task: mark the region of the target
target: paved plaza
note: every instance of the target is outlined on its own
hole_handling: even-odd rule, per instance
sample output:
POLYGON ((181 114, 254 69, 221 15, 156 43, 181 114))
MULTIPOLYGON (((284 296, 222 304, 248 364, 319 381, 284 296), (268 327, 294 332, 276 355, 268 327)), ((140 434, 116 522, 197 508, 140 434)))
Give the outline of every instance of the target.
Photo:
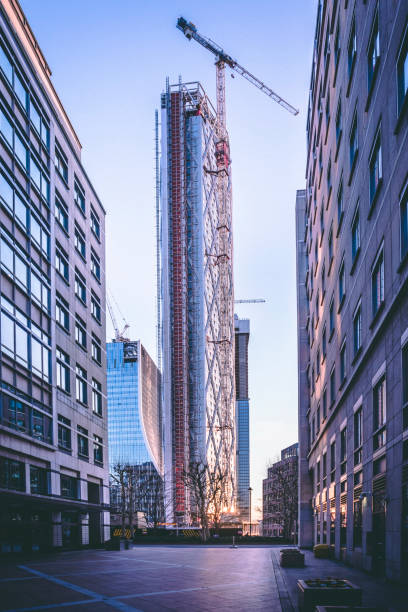
POLYGON ((332 561, 314 559, 312 553, 306 552, 307 566, 303 569, 283 569, 278 565, 280 547, 244 546, 235 549, 219 546, 138 546, 128 551, 80 551, 61 553, 35 559, 0 564, 0 610, 18 612, 40 610, 60 610, 82 612, 118 610, 155 612, 161 610, 188 611, 192 612, 233 610, 240 611, 267 610, 289 612, 297 610, 297 579, 312 577, 346 577, 363 588, 363 604, 382 606, 391 611, 407 610, 408 590, 403 587, 379 581, 366 574, 332 561))

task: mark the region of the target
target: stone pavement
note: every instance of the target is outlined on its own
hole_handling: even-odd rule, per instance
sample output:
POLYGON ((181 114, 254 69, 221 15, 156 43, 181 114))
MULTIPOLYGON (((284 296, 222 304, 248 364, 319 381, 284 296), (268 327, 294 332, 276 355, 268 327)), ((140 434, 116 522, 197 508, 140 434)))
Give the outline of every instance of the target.
POLYGON ((297 610, 296 579, 306 577, 346 577, 363 588, 363 601, 365 605, 386 605, 393 611, 408 610, 408 590, 401 586, 382 583, 363 573, 332 561, 314 559, 312 553, 306 552, 307 567, 300 569, 279 568, 279 547, 259 546, 243 546, 236 549, 220 546, 138 546, 128 551, 80 551, 61 553, 24 561, 3 562, 0 566, 0 610, 18 612, 40 610, 60 610, 82 612, 102 612, 112 610, 153 612, 160 610, 187 611, 191 612, 232 610, 236 612, 261 610, 291 612, 297 610))

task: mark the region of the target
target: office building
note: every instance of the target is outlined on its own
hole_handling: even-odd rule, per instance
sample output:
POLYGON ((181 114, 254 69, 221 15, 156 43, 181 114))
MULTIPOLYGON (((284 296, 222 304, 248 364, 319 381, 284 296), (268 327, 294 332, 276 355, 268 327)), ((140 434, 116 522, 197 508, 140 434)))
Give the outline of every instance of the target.
POLYGON ((297 486, 298 478, 298 451, 299 445, 296 443, 281 451, 281 459, 269 467, 267 473, 267 478, 263 480, 263 507, 262 530, 263 536, 272 537, 281 537, 289 541, 294 541, 297 528, 298 506, 297 486))
MULTIPOLYGON (((160 374, 155 364, 140 341, 131 341, 127 342, 115 341, 107 344, 108 429, 111 474, 115 474, 115 466, 130 467, 135 475, 137 511, 144 513, 147 524, 163 521, 163 472, 162 449, 162 428, 160 390, 160 374)), ((117 485, 113 480, 111 484, 113 513, 118 514, 120 507, 117 485)))
POLYGON ((249 514, 250 494, 250 464, 249 411, 248 372, 248 347, 250 331, 250 323, 249 319, 241 319, 236 315, 234 315, 235 333, 235 373, 236 407, 237 451, 237 461, 236 465, 237 473, 237 513, 243 521, 248 522, 250 518, 249 514))
POLYGON ((109 511, 105 367, 105 259, 104 210, 81 162, 81 145, 51 81, 51 71, 17 0, 0 0, 0 145, 1 287, 0 530, 0 550, 5 553, 99 544, 109 537, 109 511))
POLYGON ((161 259, 164 429, 164 456, 168 505, 168 521, 186 525, 192 522, 190 493, 182 477, 192 462, 206 464, 211 472, 218 471, 225 475, 223 508, 228 512, 235 511, 236 483, 235 391, 234 386, 234 333, 232 255, 231 190, 228 144, 217 138, 218 129, 216 111, 199 83, 180 84, 167 87, 161 99, 161 259))
POLYGON ((338 558, 396 580, 402 577, 408 566, 408 299, 408 151, 407 147, 408 97, 408 6, 406 2, 326 2, 318 4, 307 126, 307 192, 297 192, 297 261, 299 350, 300 530, 300 544, 331 543, 338 558))

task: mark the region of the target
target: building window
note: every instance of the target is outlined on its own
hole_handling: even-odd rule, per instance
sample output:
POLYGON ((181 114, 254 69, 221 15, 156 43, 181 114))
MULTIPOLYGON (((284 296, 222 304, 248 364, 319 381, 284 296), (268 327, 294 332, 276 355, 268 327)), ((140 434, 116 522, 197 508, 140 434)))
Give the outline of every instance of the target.
POLYGON ((336 457, 336 455, 335 449, 336 449, 335 441, 333 441, 330 446, 331 467, 331 471, 330 478, 332 484, 335 480, 336 457))
POLYGON ((56 142, 55 151, 54 163, 57 171, 66 183, 68 181, 68 161, 66 156, 58 144, 56 142))
POLYGON ((94 435, 94 463, 101 464, 102 466, 103 462, 103 441, 101 437, 95 434, 94 435))
POLYGON ((355 112, 352 124, 349 137, 349 147, 350 169, 350 173, 352 173, 357 156, 358 152, 358 137, 357 120, 357 116, 355 112))
POLYGON ((363 441, 362 436, 362 409, 361 407, 354 413, 354 465, 359 465, 362 461, 362 445, 363 441))
POLYGON ((316 491, 317 493, 320 492, 320 479, 321 474, 320 469, 320 462, 319 460, 316 464, 316 491))
POLYGON ((321 239, 323 238, 324 232, 324 203, 322 203, 322 205, 320 213, 320 223, 321 239))
POLYGON ((0 45, 0 66, 4 74, 10 83, 12 83, 13 79, 13 69, 12 64, 9 59, 2 47, 0 45))
POLYGON ((101 307, 100 300, 96 294, 92 291, 91 296, 91 313, 98 323, 102 322, 101 321, 101 307))
POLYGON ((316 379, 318 379, 320 375, 320 351, 321 350, 317 349, 316 356, 316 379))
POLYGON ((48 488, 48 472, 46 469, 31 465, 30 466, 30 490, 32 494, 38 494, 47 495, 49 491, 48 488))
POLYGON ((324 452, 322 458, 322 476, 323 480, 322 485, 323 485, 323 489, 326 488, 327 484, 327 456, 326 452, 324 452))
POLYGON ((98 256, 94 251, 92 248, 91 255, 91 271, 95 278, 100 282, 101 276, 100 260, 98 256))
POLYGON ((335 402, 336 396, 336 391, 335 370, 335 366, 333 366, 333 367, 330 374, 330 405, 333 406, 335 402))
POLYGON ((354 356, 356 357, 359 352, 361 348, 362 342, 362 331, 361 308, 361 304, 360 302, 355 311, 353 318, 353 340, 354 356))
POLYGON ((61 496, 66 498, 75 499, 79 498, 78 492, 79 494, 79 484, 78 479, 73 477, 61 474, 60 478, 61 496))
POLYGON ((72 450, 71 441, 71 421, 62 415, 58 415, 58 446, 62 449, 69 452, 72 450))
POLYGON ((386 381, 384 376, 375 386, 373 390, 373 449, 374 451, 384 446, 386 442, 386 381))
POLYGON ((384 259, 383 250, 382 248, 374 264, 372 272, 372 313, 373 317, 375 316, 383 304, 384 302, 384 259))
POLYGON ((334 255, 333 248, 333 227, 331 226, 328 238, 328 245, 329 265, 329 271, 330 273, 331 266, 333 259, 334 255))
POLYGON ((329 200, 330 196, 332 185, 332 179, 331 162, 331 158, 329 158, 327 169, 326 179, 327 183, 327 188, 328 198, 329 200))
POLYGON ((40 137, 42 142, 47 149, 49 149, 49 128, 44 118, 31 99, 30 110, 30 119, 32 124, 40 137))
POLYGON ((92 336, 92 357, 94 361, 100 365, 101 365, 102 357, 102 352, 100 340, 93 333, 92 336))
POLYGON ((55 200, 55 217, 58 222, 65 232, 68 233, 69 222, 68 219, 68 209, 63 201, 60 196, 56 193, 55 200))
POLYGON ((77 205, 83 214, 85 214, 85 194, 84 190, 79 182, 75 176, 74 187, 74 200, 77 205))
POLYGON ((376 135, 375 140, 370 157, 369 163, 370 185, 369 183, 370 199, 370 204, 372 204, 377 194, 378 190, 381 185, 382 181, 382 160, 381 137, 380 128, 376 135))
POLYGON ((55 260, 55 266, 58 273, 69 283, 69 264, 68 255, 58 242, 56 243, 55 260))
POLYGON ((334 331, 334 297, 332 297, 329 308, 329 327, 330 339, 334 331))
POLYGON ((325 386, 323 391, 322 398, 322 414, 323 422, 327 417, 327 387, 325 386))
POLYGON ((403 412, 403 428, 405 431, 408 427, 408 342, 402 349, 402 390, 403 412))
POLYGON ((341 99, 339 99, 336 114, 335 126, 336 132, 336 149, 338 149, 340 142, 342 134, 342 112, 341 99))
POLYGON ((85 305, 86 303, 86 286, 85 279, 76 268, 75 270, 75 294, 85 305))
POLYGON ((338 232, 340 228, 343 220, 344 212, 343 186, 343 182, 341 179, 337 194, 337 210, 338 228, 338 232))
POLYGON ((88 430, 79 425, 77 427, 78 434, 77 432, 78 457, 79 456, 82 458, 88 459, 89 457, 88 430))
POLYGON ((30 226, 30 233, 35 245, 36 245, 48 259, 49 256, 49 247, 50 239, 48 233, 31 213, 30 226))
POLYGON ((56 296, 56 321, 65 331, 69 332, 69 304, 57 291, 56 296))
POLYGON ((75 247, 77 251, 81 256, 84 260, 86 256, 86 243, 85 236, 84 232, 80 229, 78 225, 75 224, 75 235, 74 239, 75 247))
POLYGON ((330 122, 330 86, 329 84, 327 92, 328 91, 326 99, 325 111, 326 119, 326 130, 328 130, 330 122))
POLYGON ((87 374, 86 370, 77 364, 76 367, 76 400, 82 404, 87 405, 87 374))
POLYGON ((0 487, 13 490, 25 491, 25 464, 22 462, 10 459, 4 457, 0 457, 0 487))
POLYGON ((94 413, 99 416, 102 416, 102 387, 101 383, 94 379, 92 379, 92 408, 94 413))
POLYGON ((99 217, 92 207, 91 208, 91 212, 90 219, 91 229, 94 234, 98 240, 99 242, 100 238, 100 222, 99 217))
POLYGON ((341 308, 343 301, 345 297, 346 290, 345 285, 345 268, 344 257, 340 265, 338 281, 339 304, 339 309, 341 308))
POLYGON ((357 50, 356 30, 356 26, 354 16, 353 18, 349 37, 348 48, 348 73, 350 79, 354 68, 357 50))
POLYGON ((347 427, 344 427, 342 431, 340 433, 340 459, 341 475, 345 474, 347 470, 346 468, 347 460, 347 427))
POLYGON ((400 231, 401 253, 401 261, 408 255, 408 183, 404 190, 400 205, 400 231))
POLYGON ((380 41, 379 37, 378 14, 378 7, 377 9, 372 28, 367 54, 367 66, 368 88, 369 92, 373 84, 379 63, 380 57, 380 41))
POLYGON ((352 262, 354 263, 360 251, 361 242, 360 241, 360 220, 359 207, 357 207, 353 218, 351 232, 352 230, 352 262))
POLYGON ((327 337, 326 326, 325 324, 323 329, 322 336, 322 362, 325 359, 327 350, 327 337))
POLYGON ((78 315, 76 315, 75 328, 75 339, 76 343, 80 345, 85 351, 87 346, 87 341, 86 324, 78 315))
POLYGON ((358 499, 353 502, 353 548, 362 548, 362 500, 358 499))
POLYGON ((340 28, 339 19, 338 21, 337 28, 336 30, 334 42, 334 59, 335 69, 337 72, 337 69, 339 61, 341 48, 340 47, 340 28))
POLYGON ((405 31, 402 44, 397 61, 397 100, 398 116, 400 116, 407 98, 408 84, 408 26, 407 24, 405 31))
POLYGON ((346 340, 344 340, 341 346, 340 351, 340 383, 343 384, 346 378, 346 340))
POLYGON ((56 365, 57 387, 70 394, 70 365, 69 367, 70 360, 69 355, 61 349, 57 347, 56 350, 56 365))

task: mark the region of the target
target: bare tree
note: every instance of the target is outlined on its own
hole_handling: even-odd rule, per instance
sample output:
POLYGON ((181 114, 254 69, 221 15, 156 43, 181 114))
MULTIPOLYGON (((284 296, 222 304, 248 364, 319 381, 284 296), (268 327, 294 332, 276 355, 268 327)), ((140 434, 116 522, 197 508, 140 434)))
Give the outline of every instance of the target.
POLYGON ((146 495, 146 479, 143 478, 143 468, 140 466, 134 466, 127 463, 118 462, 114 465, 110 475, 111 479, 111 505, 119 510, 121 517, 122 537, 124 537, 127 523, 130 531, 130 538, 133 539, 134 535, 134 517, 139 512, 143 512, 143 501, 146 495))
POLYGON ((268 494, 269 498, 267 504, 266 511, 269 517, 273 517, 276 523, 282 526, 283 533, 283 537, 288 540, 292 539, 292 534, 296 534, 298 507, 298 458, 294 457, 287 460, 280 460, 269 466, 268 476, 272 482, 268 494))
POLYGON ((208 465, 200 462, 191 462, 188 469, 183 472, 183 479, 185 484, 191 495, 192 506, 199 521, 201 526, 201 537, 203 542, 208 541, 210 525, 218 526, 220 522, 224 497, 224 493, 226 476, 219 470, 211 470, 208 465))

